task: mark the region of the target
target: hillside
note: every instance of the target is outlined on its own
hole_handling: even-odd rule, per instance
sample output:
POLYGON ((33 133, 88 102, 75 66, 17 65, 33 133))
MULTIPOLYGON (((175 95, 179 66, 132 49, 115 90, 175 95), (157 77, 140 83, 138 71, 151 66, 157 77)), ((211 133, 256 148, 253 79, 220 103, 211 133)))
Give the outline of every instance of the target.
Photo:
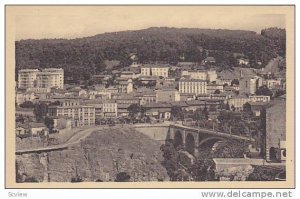
POLYGON ((155 181, 168 179, 165 168, 160 164, 161 160, 160 144, 159 143, 136 131, 132 128, 125 127, 123 128, 113 128, 94 132, 70 149, 61 151, 54 151, 42 154, 33 153, 31 154, 18 155, 16 159, 17 168, 19 175, 26 174, 27 178, 32 178, 38 181, 63 182, 71 182, 72 178, 76 178, 76 173, 84 181, 92 182, 99 181, 115 181, 117 174, 124 172, 130 176, 130 181, 155 181))
MULTIPOLYGON (((142 30, 114 32, 101 34, 89 37, 68 40, 66 39, 56 39, 26 40, 16 41, 16 70, 23 68, 37 68, 62 67, 66 72, 66 76, 75 79, 88 79, 91 74, 99 73, 105 70, 104 60, 120 60, 121 67, 130 65, 129 54, 132 52, 136 52, 141 63, 145 63, 151 61, 162 61, 174 64, 178 62, 181 55, 185 57, 184 61, 200 62, 207 56, 212 56, 216 57, 217 64, 232 64, 232 62, 228 63, 233 53, 243 53, 254 63, 259 60, 263 62, 263 67, 272 58, 278 55, 285 56, 285 34, 280 34, 272 33, 275 29, 267 29, 260 34, 250 31, 236 30, 208 29, 168 28, 163 27, 161 28, 150 28, 142 30), (206 50, 209 51, 208 55, 206 50)), ((284 28, 279 30, 285 32, 284 28)))

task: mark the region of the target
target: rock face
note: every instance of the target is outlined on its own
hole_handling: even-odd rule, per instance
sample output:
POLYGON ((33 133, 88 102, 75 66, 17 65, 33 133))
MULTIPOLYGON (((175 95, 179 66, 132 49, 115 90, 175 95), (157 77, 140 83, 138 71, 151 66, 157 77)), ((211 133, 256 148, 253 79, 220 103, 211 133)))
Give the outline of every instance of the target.
POLYGON ((160 149, 160 143, 149 138, 131 128, 113 128, 94 132, 79 143, 66 150, 49 152, 40 154, 25 154, 17 156, 16 160, 17 168, 19 175, 33 178, 40 182, 46 181, 55 182, 71 182, 72 178, 78 177, 84 181, 90 182, 97 181, 115 181, 117 173, 126 172, 130 177, 129 181, 151 181, 168 180, 167 172, 164 167, 160 164, 162 159, 160 149))

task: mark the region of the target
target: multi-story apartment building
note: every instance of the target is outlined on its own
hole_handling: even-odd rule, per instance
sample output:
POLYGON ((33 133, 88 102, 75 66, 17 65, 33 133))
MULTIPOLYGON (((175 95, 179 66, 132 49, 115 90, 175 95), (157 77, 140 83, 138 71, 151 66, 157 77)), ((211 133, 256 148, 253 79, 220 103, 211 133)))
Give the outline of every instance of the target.
POLYGON ((37 69, 22 69, 18 71, 18 88, 31 88, 36 87, 36 83, 37 75, 40 71, 37 69))
POLYGON ((107 118, 116 118, 118 115, 118 105, 116 101, 117 100, 105 100, 107 101, 103 101, 102 106, 102 108, 103 116, 107 118))
POLYGON ((42 88, 49 88, 56 87, 62 89, 63 89, 64 83, 64 73, 63 69, 49 68, 47 69, 45 69, 37 74, 37 87, 42 88))
POLYGON ((169 66, 168 68, 168 66, 154 65, 144 65, 142 66, 141 67, 141 75, 144 76, 155 76, 159 77, 160 76, 164 77, 168 77, 169 66))
POLYGON ((50 88, 55 87, 60 88, 62 89, 64 85, 64 70, 60 68, 48 68, 41 71, 37 69, 24 69, 19 71, 18 74, 18 88, 36 88, 34 87, 41 88, 50 88))
POLYGON ((207 82, 203 80, 195 79, 181 79, 179 82, 179 92, 182 93, 190 93, 199 94, 203 94, 207 93, 207 82))
POLYGON ((72 126, 85 126, 94 125, 95 123, 95 107, 93 106, 85 105, 81 105, 79 101, 80 100, 72 100, 66 99, 68 100, 61 100, 59 104, 60 105, 50 106, 48 108, 48 114, 49 116, 62 117, 68 117, 72 118, 72 126))

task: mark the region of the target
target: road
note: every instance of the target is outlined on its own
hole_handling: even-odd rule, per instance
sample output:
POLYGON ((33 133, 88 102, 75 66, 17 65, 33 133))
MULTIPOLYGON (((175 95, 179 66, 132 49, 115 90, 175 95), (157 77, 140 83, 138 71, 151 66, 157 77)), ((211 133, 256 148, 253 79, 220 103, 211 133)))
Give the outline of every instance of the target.
POLYGON ((41 152, 58 150, 67 149, 67 148, 80 142, 80 140, 82 140, 89 136, 92 133, 96 131, 103 130, 107 128, 120 128, 117 126, 113 127, 103 126, 94 126, 87 129, 82 130, 76 133, 69 139, 65 142, 57 145, 53 145, 44 147, 42 147, 31 149, 18 150, 17 149, 16 154, 30 153, 35 152, 41 152))

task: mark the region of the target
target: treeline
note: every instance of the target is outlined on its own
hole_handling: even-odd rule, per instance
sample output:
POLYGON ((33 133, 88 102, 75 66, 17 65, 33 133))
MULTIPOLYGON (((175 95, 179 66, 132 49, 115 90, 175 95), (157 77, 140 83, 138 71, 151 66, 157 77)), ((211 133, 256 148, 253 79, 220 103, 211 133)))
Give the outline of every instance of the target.
POLYGON ((191 29, 184 28, 180 29, 176 28, 149 28, 149 29, 134 31, 126 31, 100 34, 95 36, 70 40, 64 39, 22 40, 15 43, 16 51, 16 70, 24 68, 37 68, 60 67, 64 68, 66 76, 75 79, 88 79, 90 75, 105 71, 105 67, 104 60, 120 60, 121 67, 127 66, 131 63, 129 57, 130 52, 136 52, 141 63, 153 61, 163 61, 168 63, 175 64, 184 56, 184 61, 200 62, 208 56, 215 56, 218 64, 223 65, 228 65, 228 58, 232 60, 232 53, 241 53, 248 57, 254 67, 257 61, 261 61, 264 65, 272 58, 280 55, 284 57, 285 53, 285 34, 275 34, 271 33, 275 31, 285 32, 285 29, 270 29, 262 30, 262 34, 257 34, 253 31, 231 30, 191 29))

